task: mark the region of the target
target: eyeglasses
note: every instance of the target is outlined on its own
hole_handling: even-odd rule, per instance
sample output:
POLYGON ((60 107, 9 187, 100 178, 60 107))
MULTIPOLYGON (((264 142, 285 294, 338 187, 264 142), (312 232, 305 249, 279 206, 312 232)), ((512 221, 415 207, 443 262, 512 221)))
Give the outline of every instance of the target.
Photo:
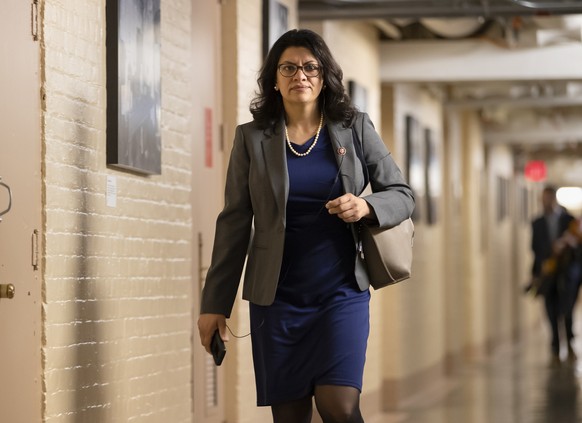
POLYGON ((292 64, 285 63, 279 65, 278 69, 280 73, 283 77, 293 77, 300 68, 306 77, 316 77, 320 74, 321 70, 320 66, 316 64, 312 64, 310 63, 303 66, 292 64))

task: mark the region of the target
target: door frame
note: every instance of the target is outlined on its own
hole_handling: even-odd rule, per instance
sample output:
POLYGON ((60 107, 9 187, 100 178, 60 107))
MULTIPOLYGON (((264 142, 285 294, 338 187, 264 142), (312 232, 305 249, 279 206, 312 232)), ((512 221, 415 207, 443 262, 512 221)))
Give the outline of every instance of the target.
POLYGON ((193 103, 191 124, 192 142, 192 197, 193 291, 193 326, 192 330, 193 350, 192 378, 193 382, 193 417, 195 422, 204 423, 220 423, 225 421, 225 385, 224 364, 220 367, 215 366, 211 356, 207 354, 200 344, 196 322, 199 314, 200 295, 209 265, 214 235, 215 219, 223 204, 224 166, 221 132, 222 125, 221 42, 221 3, 208 1, 192 1, 192 99, 193 103))

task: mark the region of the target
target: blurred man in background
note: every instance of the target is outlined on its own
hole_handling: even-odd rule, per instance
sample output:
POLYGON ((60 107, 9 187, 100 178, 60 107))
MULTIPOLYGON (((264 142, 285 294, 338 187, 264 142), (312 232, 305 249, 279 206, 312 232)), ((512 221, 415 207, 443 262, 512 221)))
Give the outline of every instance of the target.
POLYGON ((534 253, 534 259, 532 274, 538 294, 543 295, 548 319, 551 329, 552 338, 551 343, 551 363, 560 364, 560 326, 563 325, 567 343, 568 361, 576 361, 576 356, 573 346, 573 311, 579 289, 581 273, 580 244, 576 237, 574 228, 579 227, 573 217, 563 207, 559 206, 556 200, 556 188, 547 186, 542 193, 543 214, 532 222, 532 249, 534 253))

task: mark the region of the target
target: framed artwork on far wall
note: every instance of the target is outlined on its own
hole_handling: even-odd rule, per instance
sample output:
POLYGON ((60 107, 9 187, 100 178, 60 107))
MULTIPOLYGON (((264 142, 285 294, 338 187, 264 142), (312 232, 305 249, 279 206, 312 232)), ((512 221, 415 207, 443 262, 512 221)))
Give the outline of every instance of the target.
POLYGON ((425 176, 427 223, 430 225, 436 224, 438 219, 438 209, 439 199, 441 192, 441 172, 436 140, 434 131, 429 128, 425 128, 424 131, 425 153, 425 176))
POLYGON ((510 186, 509 179, 499 175, 496 176, 497 184, 497 221, 502 221, 508 217, 509 217, 509 204, 510 186))
POLYGON ((405 171, 407 180, 412 190, 415 197, 416 203, 412 217, 414 221, 418 221, 422 218, 424 198, 426 193, 425 160, 423 135, 420 123, 413 115, 405 115, 406 164, 405 171))
POLYGON ((277 0, 263 0, 263 56, 266 57, 270 49, 277 39, 288 30, 288 7, 279 1, 277 0))
MULTIPOLYGON (((480 248, 481 252, 486 251, 488 243, 489 229, 489 207, 481 207, 479 210, 480 216, 478 220, 480 221, 480 248)), ((479 176, 479 198, 480 204, 484 205, 488 204, 489 192, 488 193, 489 186, 487 174, 484 168, 483 168, 478 172, 479 176)))
POLYGON ((107 165, 143 174, 161 174, 161 130, 160 125, 161 103, 160 32, 160 0, 106 0, 107 116, 107 165))

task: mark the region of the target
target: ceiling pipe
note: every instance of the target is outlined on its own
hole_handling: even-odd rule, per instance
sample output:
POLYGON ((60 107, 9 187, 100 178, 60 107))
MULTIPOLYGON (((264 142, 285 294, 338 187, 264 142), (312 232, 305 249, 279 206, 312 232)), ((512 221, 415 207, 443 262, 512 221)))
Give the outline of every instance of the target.
POLYGON ((557 97, 541 97, 519 98, 515 99, 504 97, 477 99, 456 99, 448 100, 444 103, 447 108, 452 110, 465 109, 480 109, 486 107, 493 107, 501 105, 507 108, 541 108, 543 109, 559 107, 577 107, 582 106, 582 97, 555 96, 557 97))
POLYGON ((522 7, 534 9, 549 10, 568 9, 579 6, 580 2, 571 1, 567 2, 539 2, 523 0, 507 0, 512 3, 513 3, 522 7))
POLYGON ((417 2, 413 0, 409 2, 393 1, 382 2, 374 1, 336 1, 314 0, 298 0, 299 18, 305 20, 345 19, 361 19, 420 18, 433 17, 437 18, 454 17, 481 17, 488 18, 506 16, 537 15, 541 12, 553 14, 569 14, 582 13, 582 2, 548 2, 540 3, 522 0, 505 0, 501 2, 486 1, 470 4, 466 2, 462 3, 434 5, 437 2, 417 2))
POLYGON ((369 21, 376 26, 385 36, 391 39, 398 40, 402 40, 402 33, 398 27, 390 22, 385 20, 379 19, 374 19, 369 21))

